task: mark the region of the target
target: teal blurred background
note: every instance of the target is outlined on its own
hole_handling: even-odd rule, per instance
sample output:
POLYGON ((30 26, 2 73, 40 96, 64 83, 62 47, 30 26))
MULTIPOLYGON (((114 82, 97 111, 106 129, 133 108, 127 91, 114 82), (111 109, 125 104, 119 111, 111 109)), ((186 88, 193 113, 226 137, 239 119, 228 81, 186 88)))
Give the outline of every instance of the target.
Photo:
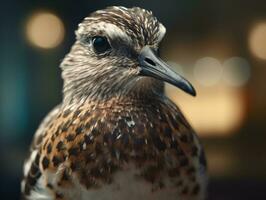
POLYGON ((266 199, 266 130, 265 126, 266 114, 266 1, 262 0, 245 1, 237 0, 163 0, 144 1, 138 0, 116 1, 106 0, 94 1, 90 0, 62 1, 57 0, 37 1, 30 0, 26 1, 10 0, 1 2, 0 11, 0 118, 0 154, 1 199, 19 199, 20 181, 22 174, 22 165, 33 135, 41 120, 47 113, 51 109, 61 101, 62 96, 61 92, 62 82, 58 65, 68 51, 75 40, 74 31, 81 20, 91 12, 111 5, 138 6, 151 10, 167 28, 167 34, 162 43, 161 53, 164 59, 168 60, 179 72, 184 74, 195 86, 198 92, 198 97, 192 98, 167 84, 166 89, 168 96, 181 107, 187 117, 198 133, 206 149, 210 178, 209 199, 219 200, 232 199, 251 199, 262 200, 266 199))

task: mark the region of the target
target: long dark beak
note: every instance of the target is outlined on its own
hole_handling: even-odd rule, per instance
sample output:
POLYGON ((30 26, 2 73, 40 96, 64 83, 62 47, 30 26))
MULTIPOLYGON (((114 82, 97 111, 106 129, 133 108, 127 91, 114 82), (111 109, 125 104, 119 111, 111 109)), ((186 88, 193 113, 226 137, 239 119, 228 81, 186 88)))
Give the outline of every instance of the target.
POLYGON ((169 83, 179 88, 193 96, 196 96, 196 92, 192 85, 184 78, 172 70, 170 66, 158 57, 156 54, 149 46, 145 46, 141 51, 139 56, 138 58, 140 65, 141 69, 139 75, 152 77, 169 83))

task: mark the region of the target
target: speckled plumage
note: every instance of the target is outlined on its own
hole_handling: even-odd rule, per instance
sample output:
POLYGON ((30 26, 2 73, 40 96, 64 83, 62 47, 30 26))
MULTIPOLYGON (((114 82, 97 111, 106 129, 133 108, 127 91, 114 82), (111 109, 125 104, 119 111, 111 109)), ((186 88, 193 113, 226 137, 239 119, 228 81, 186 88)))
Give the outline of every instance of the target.
POLYGON ((77 31, 77 40, 72 49, 61 64, 63 70, 64 88, 64 97, 63 102, 48 114, 37 131, 34 138, 29 159, 25 162, 24 171, 24 179, 22 183, 22 192, 25 199, 55 199, 69 200, 76 199, 101 200, 114 199, 118 200, 149 199, 159 200, 163 199, 190 200, 205 200, 206 180, 206 163, 203 150, 194 132, 178 108, 163 93, 163 82, 147 77, 137 77, 138 65, 133 56, 144 46, 149 45, 156 49, 164 34, 164 28, 151 13, 139 8, 110 7, 104 10, 95 12, 84 20, 77 31), (111 38, 113 47, 118 46, 115 53, 110 51, 108 55, 94 55, 87 41, 88 35, 106 34, 111 38))

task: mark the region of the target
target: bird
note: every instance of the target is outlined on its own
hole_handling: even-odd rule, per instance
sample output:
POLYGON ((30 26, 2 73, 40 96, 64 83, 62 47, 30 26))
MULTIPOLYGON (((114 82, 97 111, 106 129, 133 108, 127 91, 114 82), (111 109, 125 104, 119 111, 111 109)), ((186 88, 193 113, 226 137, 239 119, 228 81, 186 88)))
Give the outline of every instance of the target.
POLYGON ((164 199, 175 200, 202 200, 206 198, 208 180, 205 153, 200 141, 193 128, 188 122, 177 105, 172 102, 164 93, 165 82, 172 85, 195 97, 196 92, 191 83, 172 69, 159 55, 160 44, 166 32, 166 28, 150 11, 137 7, 128 8, 120 6, 113 6, 93 12, 80 23, 75 33, 76 39, 69 52, 61 62, 60 67, 62 71, 63 87, 63 93, 62 102, 49 112, 41 123, 34 136, 28 157, 25 161, 21 189, 21 195, 23 199, 32 200, 112 200, 160 200, 164 199))

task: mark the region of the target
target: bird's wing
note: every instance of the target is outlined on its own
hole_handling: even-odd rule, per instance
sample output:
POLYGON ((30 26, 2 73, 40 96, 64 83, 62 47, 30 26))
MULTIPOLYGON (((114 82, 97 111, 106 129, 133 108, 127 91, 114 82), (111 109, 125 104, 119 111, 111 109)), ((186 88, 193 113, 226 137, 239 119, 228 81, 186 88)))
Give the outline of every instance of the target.
POLYGON ((59 112, 62 105, 58 105, 48 113, 48 114, 43 120, 39 126, 33 138, 33 140, 30 149, 29 155, 27 159, 25 160, 23 168, 25 168, 24 169, 23 173, 24 177, 21 184, 21 189, 23 196, 28 194, 32 186, 34 186, 37 180, 40 176, 39 164, 39 159, 40 157, 38 151, 43 139, 45 133, 45 129, 51 121, 53 121, 59 112))

